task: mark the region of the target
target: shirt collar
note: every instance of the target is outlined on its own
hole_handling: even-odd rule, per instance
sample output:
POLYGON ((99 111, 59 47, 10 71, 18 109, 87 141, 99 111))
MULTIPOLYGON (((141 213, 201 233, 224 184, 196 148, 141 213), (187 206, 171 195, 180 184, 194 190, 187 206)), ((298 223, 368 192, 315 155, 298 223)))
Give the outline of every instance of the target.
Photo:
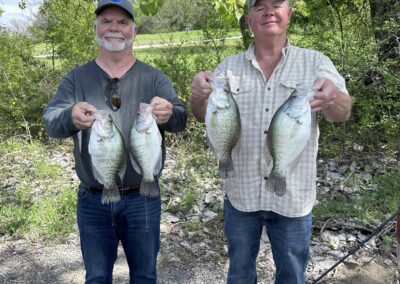
MULTIPOLYGON (((256 59, 254 51, 254 41, 249 47, 246 52, 246 57, 249 61, 250 60, 256 59)), ((285 46, 282 50, 282 52, 284 60, 286 60, 286 56, 291 45, 289 39, 287 37, 285 46)))

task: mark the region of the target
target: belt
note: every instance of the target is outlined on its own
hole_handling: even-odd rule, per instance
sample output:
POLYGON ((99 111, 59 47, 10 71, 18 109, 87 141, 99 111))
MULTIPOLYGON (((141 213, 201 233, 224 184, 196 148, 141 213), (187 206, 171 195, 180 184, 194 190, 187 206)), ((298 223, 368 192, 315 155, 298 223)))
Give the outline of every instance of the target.
MULTIPOLYGON (((136 193, 139 192, 139 187, 119 187, 119 192, 124 195, 132 193, 136 193)), ((99 192, 102 193, 103 191, 103 187, 88 187, 89 191, 95 192, 99 192)))

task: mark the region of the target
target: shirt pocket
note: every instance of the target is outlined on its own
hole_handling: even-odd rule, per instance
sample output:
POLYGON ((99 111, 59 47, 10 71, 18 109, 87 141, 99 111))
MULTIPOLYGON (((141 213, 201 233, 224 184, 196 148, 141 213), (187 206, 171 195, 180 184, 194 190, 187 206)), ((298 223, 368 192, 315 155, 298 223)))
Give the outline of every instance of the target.
POLYGON ((294 93, 296 89, 303 88, 309 88, 311 91, 314 82, 310 80, 282 80, 278 86, 278 89, 277 89, 275 94, 279 94, 274 97, 274 103, 275 101, 274 107, 275 111, 294 93))
POLYGON ((258 91, 255 83, 250 80, 236 79, 230 79, 229 82, 232 95, 238 107, 242 126, 242 131, 246 131, 243 128, 244 125, 246 128, 255 126, 256 114, 257 111, 261 111, 261 108, 257 110, 257 106, 260 106, 260 102, 257 102, 257 97, 258 91))

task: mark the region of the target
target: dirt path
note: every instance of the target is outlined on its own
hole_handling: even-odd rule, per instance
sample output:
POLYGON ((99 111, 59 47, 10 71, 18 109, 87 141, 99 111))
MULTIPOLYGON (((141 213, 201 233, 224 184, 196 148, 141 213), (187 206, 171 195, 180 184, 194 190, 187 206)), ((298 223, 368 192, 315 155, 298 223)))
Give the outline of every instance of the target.
MULTIPOLYGON (((8 241, 0 245, 0 283, 20 283, 43 284, 47 283, 64 284, 84 283, 84 270, 77 236, 73 234, 67 243, 55 246, 49 246, 24 240, 8 241)), ((215 248, 211 248, 206 245, 186 242, 177 234, 163 231, 162 236, 162 246, 158 260, 159 283, 189 283, 193 284, 202 283, 225 283, 228 262, 225 254, 221 255, 215 248)), ((364 284, 396 284, 396 274, 393 263, 367 251, 363 251, 355 257, 350 257, 345 264, 342 264, 319 283, 364 284)), ((264 239, 258 261, 259 283, 273 283, 274 270, 269 249, 268 242, 264 239)), ((334 263, 335 259, 327 255, 317 255, 313 254, 307 273, 309 279, 314 279, 334 263)), ((129 283, 128 269, 123 252, 120 248, 114 272, 114 283, 129 283)))

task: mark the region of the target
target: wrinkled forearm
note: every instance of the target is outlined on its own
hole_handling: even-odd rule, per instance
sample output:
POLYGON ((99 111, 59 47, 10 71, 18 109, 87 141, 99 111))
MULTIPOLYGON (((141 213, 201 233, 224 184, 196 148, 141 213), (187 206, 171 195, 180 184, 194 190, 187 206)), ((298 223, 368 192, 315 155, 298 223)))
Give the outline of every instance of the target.
POLYGON ((325 117, 325 119, 331 122, 344 122, 348 120, 350 116, 351 112, 352 104, 352 97, 343 93, 338 90, 337 93, 334 103, 328 107, 322 110, 325 117))
POLYGON ((192 111, 195 117, 198 122, 205 122, 205 116, 208 100, 208 99, 201 98, 193 94, 192 93, 191 100, 191 105, 192 111))

